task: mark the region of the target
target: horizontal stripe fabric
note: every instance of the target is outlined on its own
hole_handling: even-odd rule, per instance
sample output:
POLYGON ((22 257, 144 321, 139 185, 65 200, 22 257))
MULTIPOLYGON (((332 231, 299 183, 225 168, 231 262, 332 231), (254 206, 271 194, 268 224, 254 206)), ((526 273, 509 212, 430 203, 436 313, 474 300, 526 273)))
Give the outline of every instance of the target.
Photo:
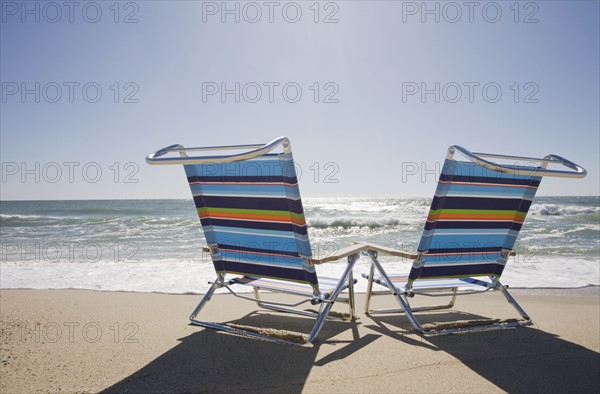
POLYGON ((501 276, 507 258, 505 253, 512 250, 541 180, 540 176, 532 176, 536 167, 518 166, 509 166, 517 171, 517 174, 509 174, 488 169, 476 163, 446 159, 440 177, 418 248, 421 258, 413 263, 409 276, 411 280, 422 278, 464 278, 472 276, 501 276))
POLYGON ((308 259, 312 256, 292 153, 274 154, 270 153, 253 159, 221 164, 195 164, 183 165, 207 242, 215 251, 211 254, 216 271, 220 273, 229 273, 252 277, 279 279, 307 284, 318 291, 318 282, 314 266, 308 264, 308 259))

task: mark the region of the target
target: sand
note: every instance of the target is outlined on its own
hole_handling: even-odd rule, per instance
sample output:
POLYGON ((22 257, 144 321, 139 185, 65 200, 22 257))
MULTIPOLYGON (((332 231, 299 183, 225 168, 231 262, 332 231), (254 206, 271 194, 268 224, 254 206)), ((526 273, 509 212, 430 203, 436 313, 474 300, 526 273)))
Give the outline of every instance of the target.
MULTIPOLYGON (((326 322, 317 346, 301 347, 272 344, 221 333, 188 324, 187 316, 199 300, 199 295, 173 295, 140 293, 98 292, 86 290, 1 290, 0 392, 4 393, 37 392, 292 392, 598 392, 600 388, 600 299, 597 287, 581 290, 544 290, 514 291, 515 296, 536 324, 526 328, 425 339, 416 334, 402 315, 389 315, 372 318, 362 314, 364 294, 357 294, 358 322, 326 322)), ((289 315, 254 313, 254 304, 225 295, 217 295, 202 316, 213 321, 263 325, 276 329, 307 328, 306 319, 289 315)), ((451 316, 458 319, 488 317, 508 318, 517 317, 500 293, 460 297, 451 316)), ((450 315, 439 313, 423 315, 423 321, 444 321, 450 315)), ((395 307, 392 297, 376 297, 377 306, 395 307)))

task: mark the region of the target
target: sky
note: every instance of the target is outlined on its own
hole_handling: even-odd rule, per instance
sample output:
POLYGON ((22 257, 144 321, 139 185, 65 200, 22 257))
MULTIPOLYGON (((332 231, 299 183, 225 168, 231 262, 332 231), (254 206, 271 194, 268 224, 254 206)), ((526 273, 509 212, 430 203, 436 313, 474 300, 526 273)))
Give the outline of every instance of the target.
POLYGON ((1 200, 189 198, 189 190, 181 166, 148 166, 144 156, 167 145, 202 146, 265 143, 283 135, 291 139, 303 197, 376 197, 431 196, 448 146, 456 144, 473 151, 540 157, 553 152, 587 168, 586 179, 547 178, 541 184, 539 195, 600 195, 599 1, 404 2, 400 1, 229 1, 225 2, 179 1, 0 1, 0 78, 2 85, 0 108, 1 200))

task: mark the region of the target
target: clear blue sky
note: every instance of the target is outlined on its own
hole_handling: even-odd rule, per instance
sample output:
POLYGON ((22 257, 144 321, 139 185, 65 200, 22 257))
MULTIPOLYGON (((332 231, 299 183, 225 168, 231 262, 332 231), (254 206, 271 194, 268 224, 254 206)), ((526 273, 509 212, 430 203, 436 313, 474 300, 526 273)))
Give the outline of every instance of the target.
POLYGON ((582 164, 590 172, 585 180, 548 179, 543 182, 540 195, 599 195, 599 98, 599 1, 574 1, 501 2, 475 2, 471 9, 462 3, 428 2, 424 11, 422 2, 363 1, 309 2, 227 2, 227 8, 235 13, 223 12, 222 2, 168 1, 103 2, 75 2, 69 8, 61 2, 1 2, 0 73, 2 84, 1 121, 2 199, 188 198, 189 194, 182 169, 174 166, 147 166, 144 159, 149 152, 174 143, 193 146, 267 142, 283 134, 291 139, 296 160, 302 169, 301 189, 304 196, 318 197, 431 195, 435 187, 433 172, 450 144, 459 144, 471 150, 533 156, 555 153, 582 164), (209 94, 217 87, 235 90, 235 82, 240 83, 239 104, 233 95, 209 94), (423 88, 434 91, 439 82, 439 93, 420 94, 423 88), (295 97, 299 86, 303 96, 295 97))

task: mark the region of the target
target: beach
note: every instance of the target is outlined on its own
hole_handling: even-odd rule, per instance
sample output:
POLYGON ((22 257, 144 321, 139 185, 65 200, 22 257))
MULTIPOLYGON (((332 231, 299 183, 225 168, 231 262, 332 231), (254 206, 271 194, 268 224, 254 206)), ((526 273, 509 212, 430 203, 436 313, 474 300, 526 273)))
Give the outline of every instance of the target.
MULTIPOLYGON (((535 323, 524 328, 429 338, 418 336, 403 315, 366 316, 363 311, 367 281, 359 276, 369 270, 369 259, 361 258, 355 266, 357 322, 326 322, 316 344, 301 347, 263 342, 190 325, 188 317, 215 276, 210 256, 201 249, 206 244, 191 200, 3 201, 0 216, 2 231, 0 291, 0 389, 1 393, 41 392, 396 392, 597 392, 600 388, 600 277, 598 259, 599 197, 542 197, 530 208, 531 213, 501 279, 535 323)), ((405 198, 391 199, 307 199, 306 207, 313 257, 325 257, 359 240, 414 252, 431 202, 430 198, 405 198)), ((308 334, 311 322, 308 318, 256 310, 256 304, 226 294, 223 288, 203 310, 199 319, 308 334)), ((516 318, 517 313, 498 292, 459 297, 453 310, 420 314, 422 323, 489 318, 516 318)), ((410 259, 379 256, 388 272, 408 272, 412 264, 410 259)), ((317 266, 319 277, 339 277, 347 265, 343 260, 317 266)), ((373 308, 397 307, 393 297, 375 297, 373 308)), ((413 307, 432 299, 416 297, 410 301, 413 307)), ((276 301, 293 301, 289 296, 279 296, 276 301)), ((347 312, 338 302, 333 310, 347 312)))
MULTIPOLYGON (((357 322, 327 322, 314 346, 288 346, 243 338, 190 325, 187 317, 200 298, 196 295, 93 291, 89 290, 1 290, 1 392, 281 392, 597 392, 600 387, 600 300, 598 286, 579 289, 515 289, 512 293, 533 319, 534 325, 524 328, 430 338, 419 337, 402 315, 365 316, 363 312, 364 294, 356 294, 358 318, 357 322)), ((276 328, 291 326, 307 329, 307 318, 263 312, 255 315, 255 304, 226 295, 217 295, 203 311, 203 318, 219 322, 259 323, 276 328)), ((451 318, 488 317, 514 317, 515 313, 499 293, 459 297, 451 318)), ((423 321, 443 321, 449 313, 423 315, 423 321)), ((379 306, 395 306, 392 297, 379 296, 375 300, 379 306)))

